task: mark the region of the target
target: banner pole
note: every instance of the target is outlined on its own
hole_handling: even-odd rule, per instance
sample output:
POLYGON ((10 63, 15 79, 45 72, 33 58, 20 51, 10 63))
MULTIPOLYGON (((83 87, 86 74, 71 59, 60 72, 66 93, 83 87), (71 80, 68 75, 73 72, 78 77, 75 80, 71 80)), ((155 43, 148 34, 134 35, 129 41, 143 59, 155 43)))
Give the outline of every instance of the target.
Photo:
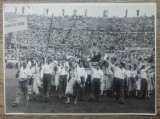
POLYGON ((16 44, 16 58, 18 62, 18 69, 20 69, 19 54, 19 50, 17 37, 18 33, 18 32, 19 31, 15 32, 15 36, 16 44))

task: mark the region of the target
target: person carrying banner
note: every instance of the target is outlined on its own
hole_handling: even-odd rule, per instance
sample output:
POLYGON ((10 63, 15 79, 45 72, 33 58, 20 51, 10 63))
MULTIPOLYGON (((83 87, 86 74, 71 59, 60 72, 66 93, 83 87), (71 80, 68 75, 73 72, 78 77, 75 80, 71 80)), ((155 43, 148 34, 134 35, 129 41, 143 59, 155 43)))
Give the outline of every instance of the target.
POLYGON ((32 74, 30 69, 28 68, 27 68, 26 64, 27 66, 26 62, 22 62, 21 64, 22 68, 21 66, 16 74, 16 78, 17 78, 19 79, 18 84, 16 95, 15 101, 14 102, 12 106, 15 107, 17 107, 20 102, 21 98, 21 94, 22 95, 24 94, 26 102, 26 106, 28 106, 29 96, 28 91, 29 79, 31 78, 32 74))
POLYGON ((87 73, 83 66, 83 63, 81 62, 79 62, 79 66, 78 64, 76 69, 77 75, 77 81, 78 79, 80 83, 78 83, 79 87, 80 87, 79 96, 80 101, 83 101, 84 88, 87 77, 87 73))

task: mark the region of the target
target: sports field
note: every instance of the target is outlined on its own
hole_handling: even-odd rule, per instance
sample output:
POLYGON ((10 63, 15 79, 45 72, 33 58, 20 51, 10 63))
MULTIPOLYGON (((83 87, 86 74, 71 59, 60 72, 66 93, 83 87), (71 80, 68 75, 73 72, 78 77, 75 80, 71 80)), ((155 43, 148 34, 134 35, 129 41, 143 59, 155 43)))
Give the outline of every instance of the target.
POLYGON ((101 97, 100 100, 102 101, 98 102, 94 101, 92 102, 88 102, 89 97, 89 93, 85 93, 84 100, 85 101, 78 101, 78 103, 79 104, 75 105, 73 99, 70 104, 65 104, 66 100, 66 98, 64 98, 60 99, 58 96, 58 92, 56 91, 52 91, 52 95, 50 100, 47 104, 44 100, 42 94, 38 95, 37 94, 36 100, 30 99, 28 108, 25 105, 25 103, 23 97, 22 99, 19 106, 15 108, 11 106, 14 101, 16 92, 16 88, 18 80, 16 79, 15 78, 15 74, 17 70, 13 69, 6 69, 5 74, 5 83, 6 103, 6 113, 154 113, 155 111, 155 97, 153 93, 151 96, 151 98, 147 98, 146 100, 135 99, 137 98, 132 97, 128 99, 125 99, 125 103, 123 104, 118 104, 115 99, 115 98, 107 96, 108 97, 101 97))

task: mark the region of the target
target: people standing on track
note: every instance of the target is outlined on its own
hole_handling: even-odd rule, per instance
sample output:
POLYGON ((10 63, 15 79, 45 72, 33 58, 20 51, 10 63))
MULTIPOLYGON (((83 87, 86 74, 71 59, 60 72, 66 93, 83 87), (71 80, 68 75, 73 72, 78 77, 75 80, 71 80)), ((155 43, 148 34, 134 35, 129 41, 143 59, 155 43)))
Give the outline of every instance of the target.
POLYGON ((20 102, 20 101, 21 100, 23 93, 25 98, 26 104, 26 106, 28 106, 29 96, 28 91, 29 79, 31 78, 32 74, 30 69, 26 67, 28 66, 27 65, 26 62, 22 62, 21 66, 16 74, 16 78, 20 79, 18 81, 18 85, 17 89, 16 96, 15 100, 12 106, 15 107, 17 107, 20 102))
POLYGON ((36 94, 39 94, 39 87, 41 87, 41 84, 39 76, 39 69, 36 61, 34 60, 32 60, 31 65, 32 63, 31 67, 32 77, 31 90, 31 95, 33 95, 33 99, 36 99, 36 94))
POLYGON ((49 101, 51 86, 52 85, 51 82, 52 84, 53 72, 54 68, 52 63, 52 59, 51 58, 47 58, 47 62, 43 65, 41 73, 41 78, 43 78, 43 84, 44 92, 45 102, 48 102, 49 101))
POLYGON ((108 66, 106 69, 106 65, 103 65, 102 68, 103 73, 103 77, 101 81, 101 96, 104 96, 102 95, 106 96, 107 92, 107 89, 108 91, 111 87, 110 84, 109 75, 109 71, 108 66))
POLYGON ((119 103, 123 104, 124 102, 124 83, 125 75, 126 75, 124 70, 123 69, 122 64, 120 63, 117 64, 117 66, 114 65, 109 62, 108 62, 111 67, 113 68, 114 72, 115 83, 116 95, 116 99, 119 103))
POLYGON ((54 85, 56 88, 56 92, 58 90, 59 84, 59 77, 61 69, 60 61, 58 61, 57 66, 55 68, 55 76, 54 85))
POLYGON ((71 100, 71 97, 75 98, 74 99, 74 104, 77 104, 78 94, 79 96, 79 89, 81 88, 77 87, 80 85, 77 85, 77 80, 78 82, 77 78, 76 65, 75 66, 72 62, 72 66, 71 64, 69 72, 69 77, 67 81, 67 84, 65 94, 67 98, 66 104, 69 104, 71 100))
POLYGON ((61 64, 60 72, 59 77, 59 94, 60 92, 59 96, 60 98, 65 97, 65 92, 67 83, 67 79, 68 73, 65 65, 65 61, 62 61, 61 64))
POLYGON ((90 65, 92 73, 91 77, 92 75, 91 88, 91 95, 89 101, 90 102, 91 102, 96 98, 97 101, 100 101, 99 97, 100 89, 100 84, 103 77, 103 72, 100 68, 100 65, 97 63, 94 69, 93 65, 92 67, 90 63, 90 65))
POLYGON ((87 77, 87 73, 84 67, 83 68, 83 63, 81 62, 80 61, 78 66, 78 63, 76 67, 76 72, 77 76, 76 77, 79 83, 76 84, 80 86, 77 87, 79 87, 79 91, 78 94, 79 92, 79 97, 78 97, 80 101, 81 101, 85 100, 83 99, 84 91, 85 84, 87 77))
POLYGON ((141 74, 141 87, 140 94, 140 98, 145 99, 146 97, 148 84, 147 79, 147 72, 150 68, 151 66, 146 67, 144 64, 140 70, 141 74))

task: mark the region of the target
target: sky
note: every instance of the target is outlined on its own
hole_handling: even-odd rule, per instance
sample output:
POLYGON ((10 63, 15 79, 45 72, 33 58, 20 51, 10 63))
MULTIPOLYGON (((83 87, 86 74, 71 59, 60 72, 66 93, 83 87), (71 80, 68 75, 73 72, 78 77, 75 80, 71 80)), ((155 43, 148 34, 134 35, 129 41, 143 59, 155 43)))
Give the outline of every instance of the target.
POLYGON ((21 13, 22 11, 22 7, 25 7, 25 13, 23 14, 39 14, 43 15, 45 10, 45 9, 49 9, 48 15, 51 16, 52 14, 55 16, 62 16, 62 9, 66 10, 65 11, 65 15, 73 15, 73 11, 74 9, 77 10, 77 15, 82 15, 84 16, 86 9, 87 11, 87 16, 97 17, 101 17, 103 16, 103 12, 104 10, 108 10, 108 17, 114 17, 112 16, 119 17, 124 17, 125 15, 125 11, 128 10, 128 17, 136 17, 137 15, 137 10, 140 10, 140 16, 144 16, 146 13, 146 16, 150 16, 155 15, 156 8, 156 4, 154 3, 136 3, 132 4, 122 3, 115 4, 111 3, 57 3, 51 4, 52 3, 48 4, 4 4, 4 12, 15 12, 15 8, 17 7, 17 13, 21 13))

